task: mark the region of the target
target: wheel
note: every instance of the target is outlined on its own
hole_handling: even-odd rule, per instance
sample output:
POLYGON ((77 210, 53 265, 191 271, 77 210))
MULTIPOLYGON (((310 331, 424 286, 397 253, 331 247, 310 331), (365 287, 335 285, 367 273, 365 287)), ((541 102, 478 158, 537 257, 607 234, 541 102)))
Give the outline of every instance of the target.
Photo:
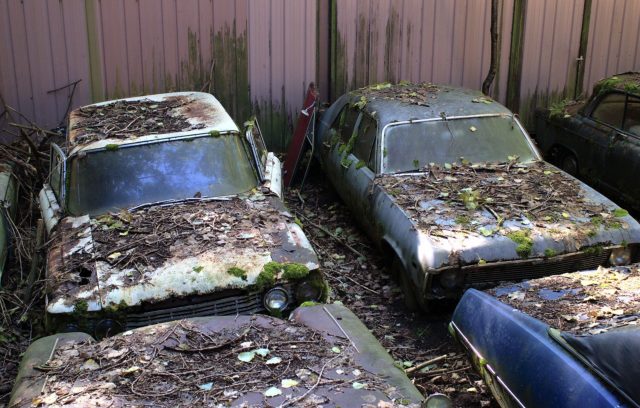
POLYGON ((393 275, 397 277, 403 293, 405 306, 410 312, 428 312, 429 308, 427 302, 425 302, 419 294, 415 285, 408 275, 407 271, 404 268, 401 261, 395 256, 391 269, 393 275))
POLYGON ((578 172, 578 165, 576 157, 571 153, 567 153, 562 157, 560 166, 562 170, 573 176, 577 176, 578 172))

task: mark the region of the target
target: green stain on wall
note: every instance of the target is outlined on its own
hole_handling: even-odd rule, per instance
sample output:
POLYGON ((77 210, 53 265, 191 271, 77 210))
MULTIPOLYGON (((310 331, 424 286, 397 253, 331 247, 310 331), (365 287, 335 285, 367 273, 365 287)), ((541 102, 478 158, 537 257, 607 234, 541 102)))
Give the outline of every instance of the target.
POLYGON ((102 65, 102 61, 99 44, 98 29, 96 18, 96 0, 85 0, 85 12, 87 35, 87 44, 89 60, 89 78, 91 94, 91 100, 95 102, 104 100, 104 91, 102 65))

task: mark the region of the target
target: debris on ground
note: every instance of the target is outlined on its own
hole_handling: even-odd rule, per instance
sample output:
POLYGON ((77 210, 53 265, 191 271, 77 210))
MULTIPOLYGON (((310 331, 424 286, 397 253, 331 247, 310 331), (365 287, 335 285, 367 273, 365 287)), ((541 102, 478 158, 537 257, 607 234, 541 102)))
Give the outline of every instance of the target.
POLYGON ((174 406, 178 400, 180 406, 225 406, 243 402, 251 406, 271 406, 276 397, 282 406, 314 406, 325 397, 311 393, 315 389, 328 385, 336 392, 343 388, 366 389, 382 389, 384 382, 356 364, 353 359, 353 346, 345 339, 333 337, 328 341, 324 334, 294 322, 253 316, 237 326, 230 320, 225 323, 213 320, 182 321, 150 326, 105 339, 99 342, 63 344, 57 347, 50 360, 38 369, 46 373, 45 386, 37 403, 65 406, 139 405, 174 406))
POLYGON ((514 156, 510 161, 502 163, 489 163, 471 164, 467 162, 427 166, 423 175, 384 175, 376 179, 421 229, 432 236, 445 238, 453 234, 489 236, 496 234, 506 235, 510 232, 509 223, 515 221, 530 224, 532 233, 545 233, 555 235, 560 239, 570 236, 578 242, 587 241, 601 229, 619 229, 627 226, 620 218, 629 214, 620 208, 612 211, 602 204, 595 202, 586 196, 579 182, 544 162, 518 163, 514 156))
POLYGON ((486 292, 521 311, 540 320, 557 329, 579 335, 601 333, 617 327, 640 325, 640 263, 624 267, 600 267, 596 270, 570 273, 526 281, 517 284, 505 283, 486 292))
POLYGON ((296 212, 307 236, 315 247, 321 262, 321 268, 333 291, 333 300, 344 304, 358 316, 393 357, 399 367, 404 368, 419 390, 426 396, 435 393, 442 393, 449 396, 456 407, 480 407, 497 406, 487 387, 470 366, 466 355, 449 336, 447 328, 453 307, 437 310, 429 317, 409 312, 405 308, 401 291, 398 285, 388 273, 385 261, 369 239, 361 233, 347 207, 341 202, 332 188, 311 175, 318 180, 307 183, 302 191, 290 190, 287 198, 287 206, 296 212))
POLYGON ((137 135, 167 133, 203 128, 203 124, 193 125, 187 120, 187 116, 179 112, 179 108, 189 105, 193 101, 183 96, 176 96, 157 101, 147 99, 127 101, 122 100, 104 105, 91 105, 74 110, 71 114, 71 121, 75 124, 72 130, 72 143, 81 144, 109 138, 124 139, 137 135))

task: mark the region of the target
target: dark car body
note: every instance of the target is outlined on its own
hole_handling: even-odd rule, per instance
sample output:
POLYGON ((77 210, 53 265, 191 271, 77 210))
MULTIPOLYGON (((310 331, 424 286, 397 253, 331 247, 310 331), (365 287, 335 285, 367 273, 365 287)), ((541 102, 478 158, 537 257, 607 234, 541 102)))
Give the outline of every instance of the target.
MULTIPOLYGON (((79 357, 101 364, 91 368, 99 374, 93 378, 110 378, 111 387, 104 386, 108 380, 87 382, 82 369, 65 372, 65 378, 84 377, 85 381, 79 380, 76 385, 83 389, 54 397, 58 406, 72 406, 108 404, 112 406, 187 406, 190 400, 193 406, 276 406, 280 405, 342 407, 378 406, 381 401, 394 406, 418 407, 423 398, 403 371, 395 366, 392 358, 356 316, 344 306, 333 304, 297 308, 291 313, 291 322, 263 315, 202 317, 144 327, 112 337, 104 345, 93 348, 95 355, 79 357), (169 375, 180 370, 172 364, 186 348, 185 344, 193 339, 185 338, 181 331, 185 327, 190 327, 190 333, 198 333, 214 344, 223 333, 257 330, 264 334, 269 353, 264 360, 257 356, 252 362, 241 362, 233 356, 232 360, 214 361, 221 352, 213 350, 205 351, 207 367, 188 367, 180 380, 181 390, 139 394, 131 393, 131 389, 145 378, 148 384, 159 387, 169 375), (332 358, 305 364, 305 356, 309 349, 303 342, 278 343, 269 339, 288 332, 293 340, 302 328, 316 334, 318 344, 325 344, 332 358), (222 376, 229 370, 264 369, 265 359, 282 354, 282 362, 272 365, 274 373, 269 383, 244 384, 222 376), (128 365, 118 368, 111 363, 128 358, 121 353, 124 348, 143 356, 145 351, 155 349, 153 360, 158 365, 148 365, 132 370, 128 365), (289 388, 281 387, 280 380, 287 378, 296 378, 298 384, 289 388), (279 388, 282 394, 269 397, 262 394, 272 386, 279 388), (293 367, 301 362, 307 377, 298 375, 293 367), (224 389, 235 390, 235 395, 225 396, 224 401, 218 401, 224 389), (103 347, 117 357, 104 357, 110 353, 99 352, 103 347), (193 376, 203 378, 195 383, 190 381, 193 376), (284 354, 293 358, 288 362, 284 354)), ((63 333, 36 340, 26 351, 11 396, 10 407, 30 407, 35 400, 44 401, 50 394, 42 394, 45 383, 52 389, 65 390, 65 380, 42 368, 60 361, 57 351, 73 354, 73 345, 81 346, 94 340, 85 333, 63 333)), ((239 350, 250 349, 258 344, 242 346, 239 341, 231 345, 239 350)))
POLYGON ((640 171, 640 73, 629 72, 602 80, 595 84, 592 95, 587 101, 574 101, 560 104, 550 110, 538 111, 536 115, 536 139, 543 154, 547 159, 580 178, 608 196, 617 198, 626 205, 640 210, 640 187, 635 178, 640 171))
POLYGON ((66 148, 53 145, 50 178, 40 193, 40 206, 48 232, 46 317, 50 331, 86 331, 97 336, 155 323, 196 316, 248 314, 267 311, 280 314, 303 302, 320 300, 327 294, 313 247, 282 202, 280 161, 265 148, 261 137, 251 123, 242 133, 219 102, 209 93, 186 92, 156 95, 105 102, 77 109, 71 113, 66 148))
POLYGON ((459 297, 463 286, 474 284, 528 278, 592 268, 607 262, 613 251, 627 250, 640 240, 640 225, 620 208, 612 218, 616 205, 587 186, 541 160, 532 142, 518 120, 507 108, 475 91, 431 84, 378 84, 344 95, 327 110, 320 121, 315 152, 328 178, 364 229, 389 260, 398 263, 406 297, 414 297, 423 308, 428 300, 459 297))
MULTIPOLYGON (((639 407, 640 397, 636 381, 640 373, 640 361, 637 351, 640 346, 640 328, 633 326, 625 328, 616 328, 600 334, 581 336, 559 331, 510 305, 505 304, 486 293, 471 289, 464 294, 453 315, 450 330, 455 339, 466 349, 476 370, 480 373, 501 407, 639 407)), ((558 317, 549 316, 552 320, 558 317)))

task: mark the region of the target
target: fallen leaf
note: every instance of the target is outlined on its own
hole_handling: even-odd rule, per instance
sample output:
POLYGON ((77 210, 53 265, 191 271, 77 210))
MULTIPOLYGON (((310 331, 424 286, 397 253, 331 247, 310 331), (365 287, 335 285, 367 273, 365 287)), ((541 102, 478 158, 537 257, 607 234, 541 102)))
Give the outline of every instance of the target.
POLYGON ((267 397, 274 397, 282 394, 282 392, 279 388, 275 387, 271 387, 265 391, 264 394, 267 397))
POLYGON ((366 385, 365 383, 355 382, 351 384, 354 389, 362 389, 366 387, 366 385))
POLYGON ((298 385, 300 383, 296 380, 290 379, 282 379, 281 384, 282 388, 290 388, 298 385))
POLYGON ((261 357, 265 357, 268 353, 269 355, 269 349, 265 348, 259 348, 252 351, 253 352, 261 356, 261 357))
POLYGON ((203 384, 202 384, 198 386, 200 389, 207 391, 210 391, 212 389, 213 385, 213 383, 211 382, 203 384))
POLYGON ((341 349, 339 347, 335 346, 333 347, 332 347, 331 351, 335 353, 340 353, 341 351, 341 349))
POLYGON ((282 359, 279 357, 273 357, 266 361, 267 366, 268 365, 273 365, 278 364, 282 362, 282 359))
POLYGON ((255 355, 255 352, 253 351, 248 351, 250 352, 245 352, 239 353, 237 358, 241 361, 246 362, 250 362, 254 359, 255 355))

